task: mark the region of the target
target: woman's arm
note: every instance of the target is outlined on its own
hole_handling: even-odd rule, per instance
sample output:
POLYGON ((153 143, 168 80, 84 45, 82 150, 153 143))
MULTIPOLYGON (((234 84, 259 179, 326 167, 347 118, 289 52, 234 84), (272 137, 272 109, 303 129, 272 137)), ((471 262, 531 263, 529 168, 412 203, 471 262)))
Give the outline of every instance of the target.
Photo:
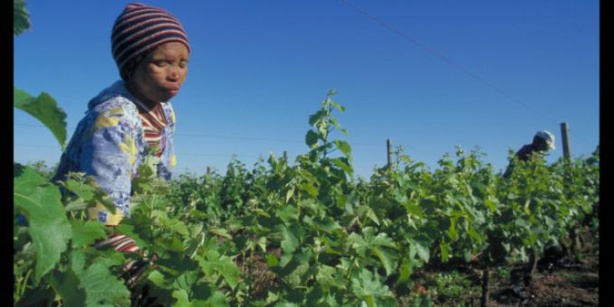
POLYGON ((80 167, 83 172, 94 177, 98 183, 109 195, 116 205, 116 214, 112 214, 102 206, 95 208, 91 208, 88 212, 91 218, 96 219, 108 225, 117 225, 124 216, 129 216, 129 205, 132 179, 136 164, 139 158, 139 145, 137 141, 137 129, 133 119, 129 118, 129 114, 117 106, 116 108, 100 113, 94 114, 88 131, 84 131, 79 158, 80 167))

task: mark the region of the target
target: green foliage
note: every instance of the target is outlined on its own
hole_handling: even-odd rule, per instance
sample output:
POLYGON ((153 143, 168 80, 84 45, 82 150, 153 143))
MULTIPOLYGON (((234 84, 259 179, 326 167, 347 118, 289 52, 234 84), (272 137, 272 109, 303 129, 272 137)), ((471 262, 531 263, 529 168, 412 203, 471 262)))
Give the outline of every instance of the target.
POLYGON ((60 193, 57 187, 49 184, 32 169, 14 164, 14 202, 15 214, 23 214, 29 223, 28 232, 32 240, 36 257, 35 282, 37 282, 54 267, 59 260, 62 252, 66 250, 67 244, 72 235, 71 228, 60 199, 60 193))
POLYGON ((33 97, 21 90, 14 88, 14 107, 15 107, 33 116, 46 126, 53 134, 56 139, 59 143, 62 149, 64 149, 66 140, 66 114, 57 104, 55 100, 49 95, 43 92, 37 97, 33 97))
MULTIPOLYGON (((472 280, 455 270, 444 272, 434 272, 425 280, 421 286, 424 287, 426 293, 422 296, 430 297, 437 305, 448 306, 473 306, 472 302, 478 300, 475 298, 479 297, 480 287, 472 280)), ((421 301, 421 297, 416 297, 413 301, 421 301)))
POLYGON ((17 36, 30 29, 29 13, 25 6, 25 0, 14 0, 13 21, 14 19, 14 35, 17 36))
MULTIPOLYGON (((15 305, 118 306, 134 305, 131 296, 147 286, 151 290, 141 298, 165 306, 432 306, 442 300, 462 305, 469 283, 456 275, 440 274, 425 293, 410 288, 410 282, 417 271, 428 265, 444 266, 451 262, 484 261, 486 265, 497 268, 526 260, 529 252, 539 256, 547 246, 560 244, 577 228, 590 224, 593 232, 598 233, 599 175, 599 152, 570 161, 560 160, 550 166, 538 158, 522 164, 510 154, 510 166, 504 175, 494 173, 490 165, 481 160, 483 154, 477 149, 467 153, 458 147, 454 158, 447 154, 440 159, 437 170, 430 170, 397 149, 395 162, 376 170, 369 180, 354 179, 351 145, 335 135, 347 136, 347 132, 334 116, 335 112, 343 113, 346 109, 332 99, 336 92, 331 89, 317 111, 309 117, 309 127, 305 139, 308 150, 293 162, 271 155, 266 162, 259 161, 250 172, 243 163, 233 158, 224 176, 209 171, 199 178, 181 176, 169 184, 155 176, 155 160, 149 159, 139 168, 131 202, 131 214, 115 229, 109 229, 97 221, 89 221, 85 213, 88 208, 101 205, 114 212, 115 206, 91 177, 76 172, 54 186, 41 165, 25 166, 14 163, 14 205, 13 268, 15 284, 13 295, 15 305), (148 259, 156 255, 155 267, 148 267, 132 294, 118 277, 123 263, 138 256, 91 247, 93 243, 115 231, 132 237, 148 259)), ((63 148, 66 138, 65 114, 47 93, 35 97, 14 88, 14 106, 40 120, 53 134, 63 148)), ((14 35, 19 35, 31 27, 24 1, 14 0, 14 35)))
MULTIPOLYGON (((151 287, 147 298, 163 305, 278 306, 430 306, 445 301, 463 305, 468 296, 475 297, 475 283, 452 274, 443 274, 430 283, 426 292, 417 292, 411 285, 417 272, 429 267, 476 260, 477 256, 494 268, 526 260, 528 250, 540 254, 546 246, 559 242, 592 214, 599 197, 599 151, 590 156, 548 165, 538 161, 517 164, 506 176, 496 174, 478 149, 467 152, 458 147, 455 156, 446 155, 439 160, 438 168, 431 170, 397 149, 395 163, 376 170, 369 180, 354 179, 350 145, 335 137, 334 131, 346 132, 332 115, 345 109, 333 101, 331 91, 318 111, 310 117, 310 129, 306 136, 308 151, 293 162, 271 155, 266 162, 260 161, 250 171, 242 162, 232 159, 224 176, 210 171, 199 178, 183 175, 169 183, 159 180, 147 165, 140 169, 131 203, 131 214, 114 230, 133 237, 146 255, 156 255, 155 267, 148 268, 136 288, 151 287)), ((15 212, 24 212, 30 226, 15 225, 14 249, 15 300, 21 305, 55 301, 67 305, 130 305, 129 291, 116 277, 122 263, 136 256, 91 248, 91 244, 109 231, 97 221, 86 221, 84 210, 101 204, 114 211, 114 206, 92 179, 81 174, 73 174, 58 185, 68 192, 64 196, 33 168, 15 165, 15 212), (36 242, 53 242, 52 254, 41 254, 36 242)))
POLYGON ((94 263, 83 272, 81 279, 80 287, 85 290, 86 297, 85 304, 88 306, 108 305, 119 306, 129 306, 128 302, 130 293, 123 284, 116 276, 112 275, 107 266, 102 263, 94 263))

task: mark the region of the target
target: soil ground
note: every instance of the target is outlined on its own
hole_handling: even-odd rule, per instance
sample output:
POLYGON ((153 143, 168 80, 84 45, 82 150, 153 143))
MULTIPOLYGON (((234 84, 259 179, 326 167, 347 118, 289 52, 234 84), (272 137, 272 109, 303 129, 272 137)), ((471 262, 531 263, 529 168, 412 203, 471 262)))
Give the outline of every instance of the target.
MULTIPOLYGON (((554 252, 547 257, 543 257, 538 263, 537 269, 527 286, 521 277, 516 279, 512 276, 527 276, 528 265, 520 265, 507 268, 500 268, 490 272, 490 293, 488 307, 536 306, 555 306, 559 307, 584 306, 600 306, 599 295, 600 278, 599 273, 599 254, 598 237, 586 229, 581 235, 579 248, 573 258, 559 251, 554 252)), ((465 287, 454 296, 446 296, 441 293, 431 299, 435 306, 480 306, 481 300, 481 270, 464 267, 459 267, 460 276, 456 281, 456 285, 460 284, 459 280, 465 280, 465 287)), ((427 289, 429 280, 433 288, 433 277, 444 271, 431 271, 421 273, 427 289)), ((455 284, 450 284, 446 287, 437 286, 438 292, 452 288, 455 284)), ((601 306, 606 306, 603 301, 601 306)))
POLYGON ((568 266, 556 267, 537 272, 530 286, 516 292, 514 292, 508 280, 498 280, 494 287, 489 306, 497 307, 520 306, 599 306, 599 272, 598 255, 592 255, 585 258, 583 263, 568 266))
POLYGON ((563 256, 549 258, 544 257, 539 264, 538 269, 529 286, 513 293, 510 289, 509 280, 500 280, 495 285, 497 289, 492 293, 490 306, 496 307, 511 306, 599 306, 599 277, 599 243, 595 230, 591 231, 587 226, 579 233, 576 248, 575 257, 563 256), (509 296, 510 292, 514 294, 509 296))

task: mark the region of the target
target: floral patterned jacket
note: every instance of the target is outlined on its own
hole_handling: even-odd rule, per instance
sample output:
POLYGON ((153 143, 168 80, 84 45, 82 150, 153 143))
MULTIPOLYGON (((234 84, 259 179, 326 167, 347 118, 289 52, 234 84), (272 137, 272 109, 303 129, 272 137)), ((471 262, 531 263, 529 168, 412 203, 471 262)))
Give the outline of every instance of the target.
MULTIPOLYGON (((117 225, 124 216, 130 216, 129 204, 131 193, 132 180, 136 177, 138 168, 144 161, 147 155, 148 144, 144 141, 142 121, 135 103, 136 98, 129 93, 123 80, 118 81, 101 92, 89 102, 87 111, 83 119, 79 123, 65 151, 61 157, 59 166, 53 180, 64 180, 67 173, 72 172, 82 172, 95 178, 100 186, 107 192, 116 205, 116 214, 112 214, 103 207, 92 208, 88 211, 90 218, 96 219, 108 225, 117 225)), ((171 102, 162 103, 168 125, 162 131, 163 151, 157 164, 158 175, 170 181, 170 169, 175 166, 176 162, 173 146, 173 138, 175 126, 175 116, 171 102)))

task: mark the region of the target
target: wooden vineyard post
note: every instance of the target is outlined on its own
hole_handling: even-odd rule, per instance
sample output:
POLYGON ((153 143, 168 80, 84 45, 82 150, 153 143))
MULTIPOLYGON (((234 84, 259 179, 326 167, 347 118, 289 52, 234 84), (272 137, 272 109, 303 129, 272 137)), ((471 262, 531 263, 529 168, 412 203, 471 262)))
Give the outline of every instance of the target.
POLYGON ((569 128, 567 123, 563 122, 561 125, 562 142, 563 146, 563 153, 566 160, 569 161, 571 160, 571 152, 568 131, 569 133, 569 128))
MULTIPOLYGON (((562 137, 563 151, 564 157, 567 162, 571 162, 571 153, 569 137, 569 128, 567 122, 560 123, 562 137)), ((570 231, 570 236, 571 244, 568 250, 568 256, 575 256, 577 252, 577 248, 579 245, 579 239, 576 232, 576 228, 572 228, 570 231)))
POLYGON ((489 305, 490 291, 490 277, 489 266, 487 263, 484 269, 482 279, 482 295, 480 305, 482 307, 486 307, 489 305))
POLYGON ((388 138, 386 142, 387 144, 387 164, 388 168, 391 168, 392 166, 392 146, 390 138, 389 140, 388 138))

